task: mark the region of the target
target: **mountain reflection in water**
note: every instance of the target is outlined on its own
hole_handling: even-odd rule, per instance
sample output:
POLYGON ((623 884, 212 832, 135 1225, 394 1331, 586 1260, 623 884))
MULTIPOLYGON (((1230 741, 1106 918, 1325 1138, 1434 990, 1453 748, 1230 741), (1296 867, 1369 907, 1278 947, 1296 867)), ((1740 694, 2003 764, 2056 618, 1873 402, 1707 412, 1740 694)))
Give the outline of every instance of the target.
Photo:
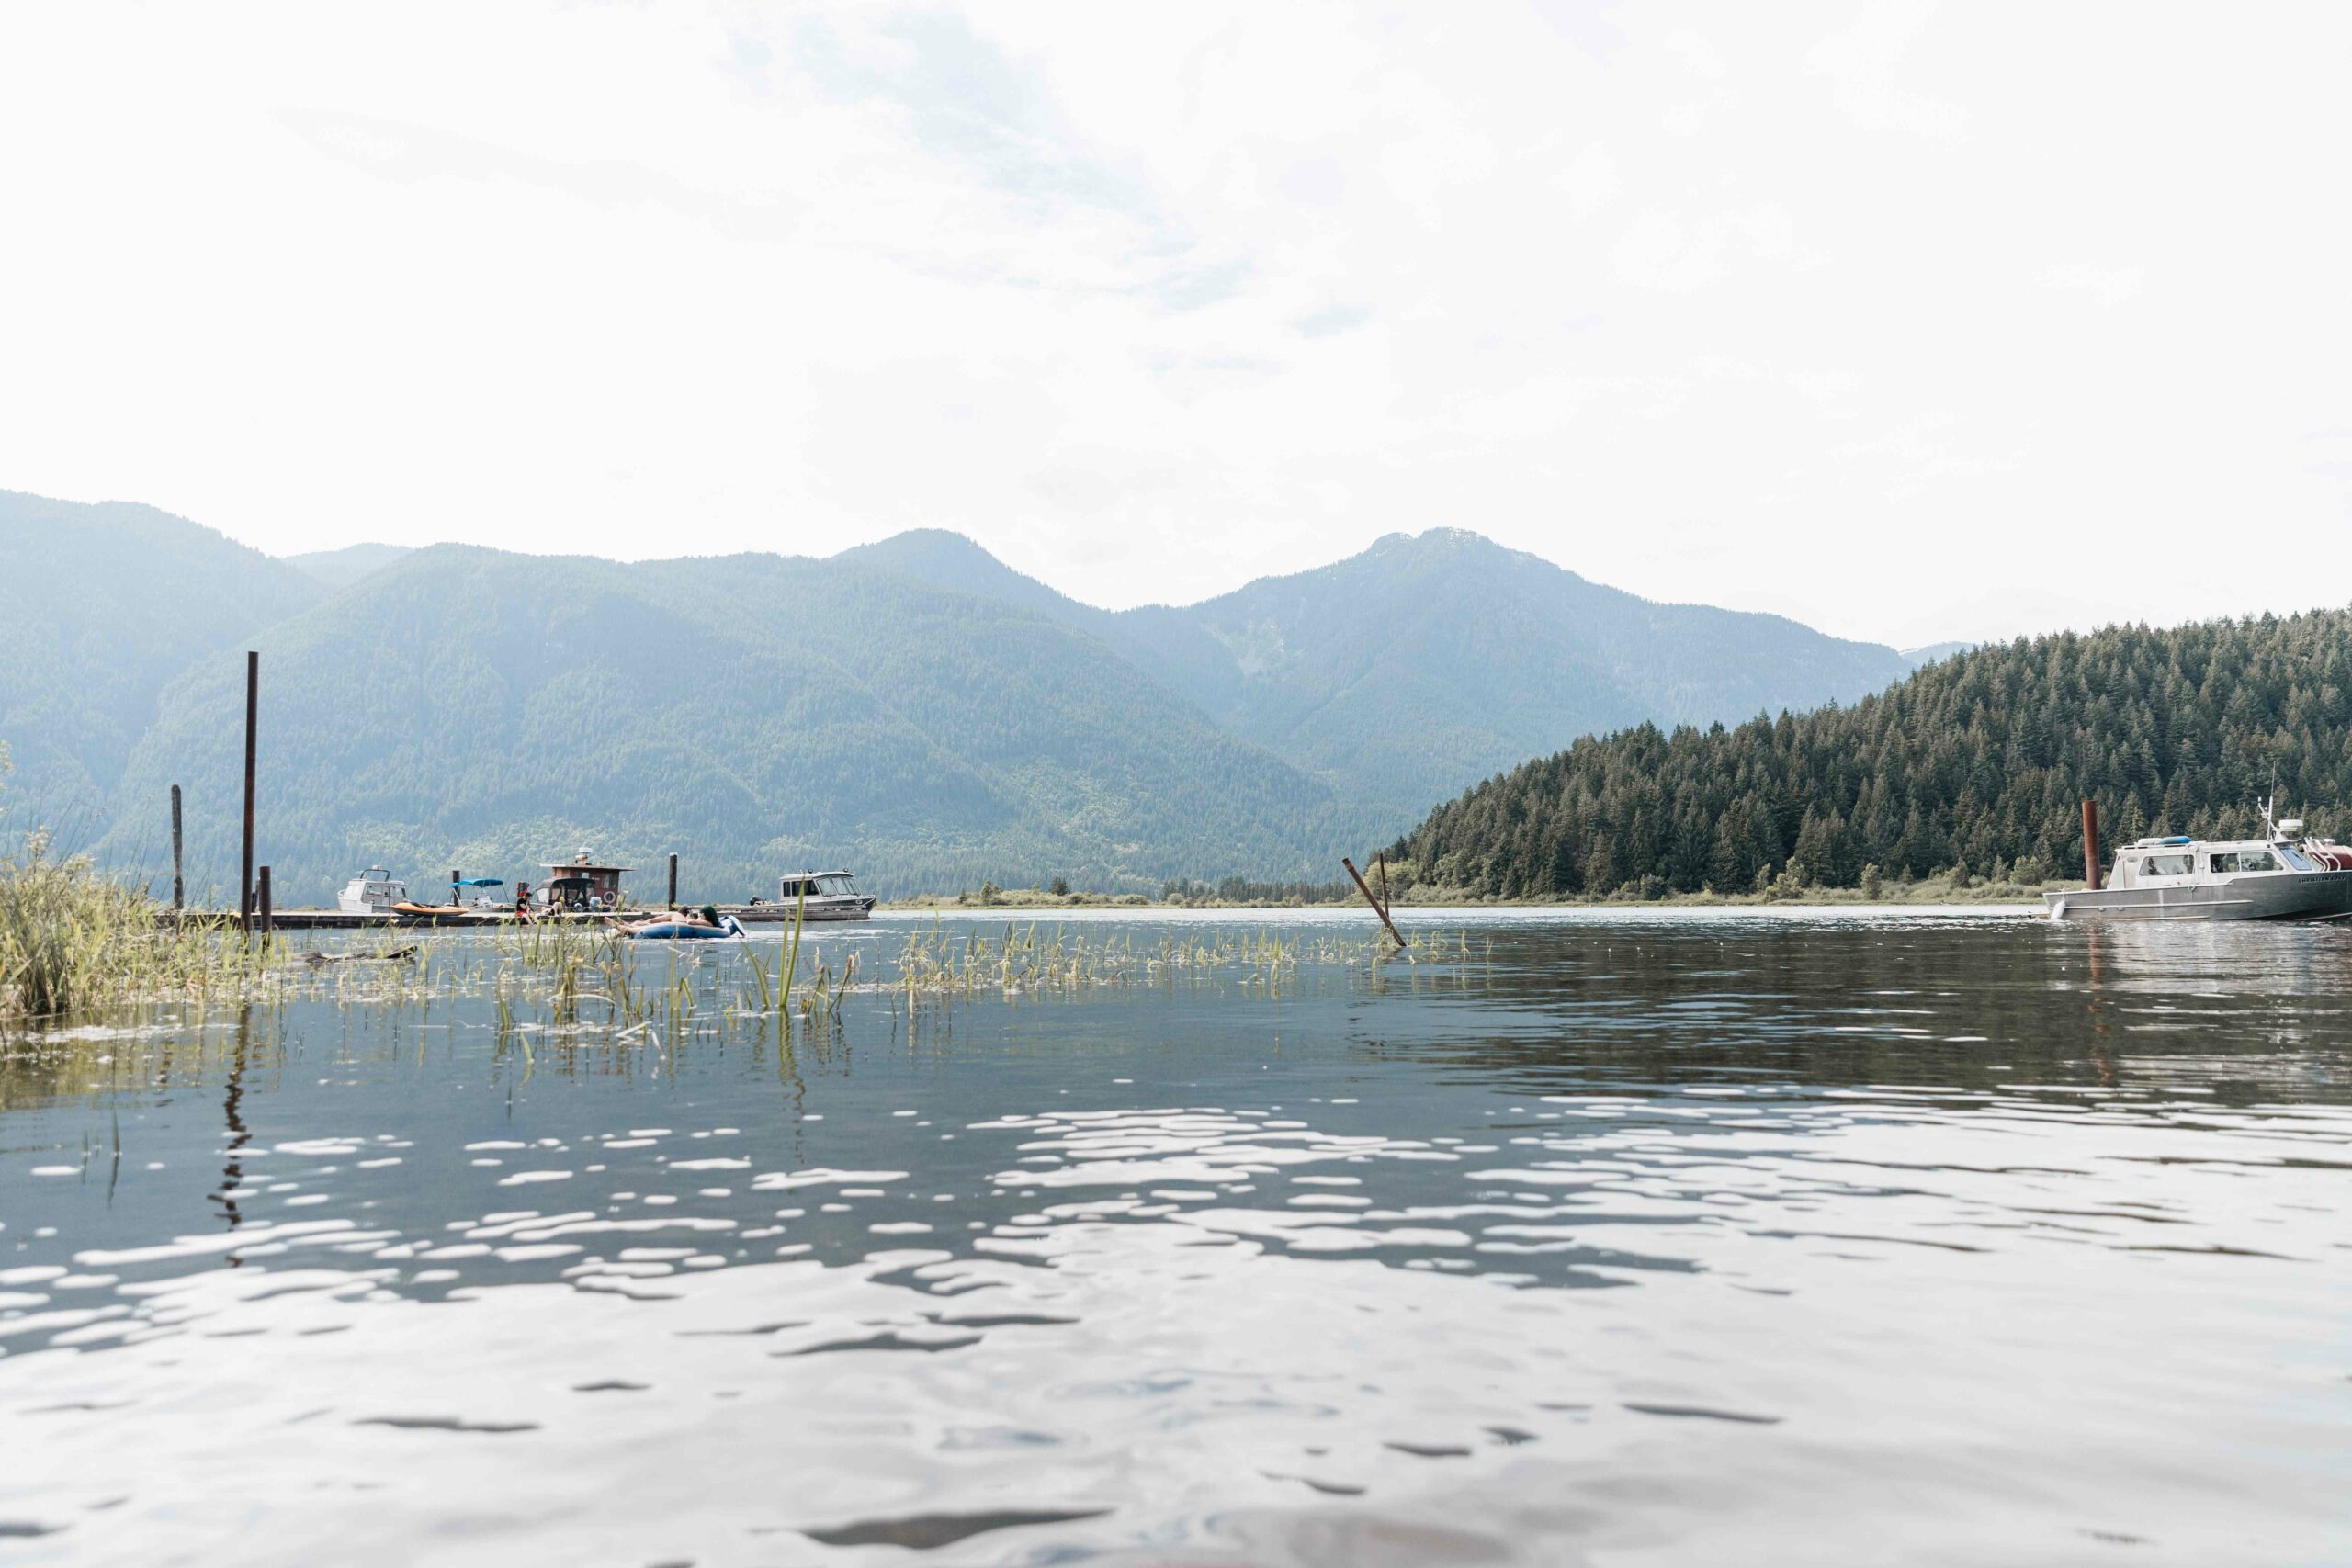
MULTIPOLYGON (((702 1039, 499 1050, 491 1002, 288 1007, 8 1041, 0 1056, 0 1534, 24 1561, 925 1562, 2325 1562, 2352 1553, 2352 1243, 2342 1200, 2352 1162, 2352 932, 2315 928, 2077 928, 2015 919, 1668 911, 1415 917, 1463 928, 1441 963, 1307 965, 1275 986, 1216 982, 916 1010, 873 992, 783 1042, 763 1023, 702 1039)), ((734 952, 693 956, 714 1013, 736 994, 734 952)), ((887 955, 907 929, 886 919, 826 945, 887 955)), ((1283 931, 1354 916, 1264 916, 1283 931)))

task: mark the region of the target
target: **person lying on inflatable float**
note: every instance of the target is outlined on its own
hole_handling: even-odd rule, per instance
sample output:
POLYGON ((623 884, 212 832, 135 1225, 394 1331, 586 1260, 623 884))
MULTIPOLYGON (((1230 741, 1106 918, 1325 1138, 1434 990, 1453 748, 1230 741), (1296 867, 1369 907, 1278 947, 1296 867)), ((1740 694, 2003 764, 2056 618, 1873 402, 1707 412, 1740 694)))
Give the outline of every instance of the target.
POLYGON ((744 931, 733 916, 720 917, 713 906, 705 905, 700 910, 680 910, 632 923, 614 920, 615 929, 630 938, 662 940, 706 940, 744 937, 744 931))

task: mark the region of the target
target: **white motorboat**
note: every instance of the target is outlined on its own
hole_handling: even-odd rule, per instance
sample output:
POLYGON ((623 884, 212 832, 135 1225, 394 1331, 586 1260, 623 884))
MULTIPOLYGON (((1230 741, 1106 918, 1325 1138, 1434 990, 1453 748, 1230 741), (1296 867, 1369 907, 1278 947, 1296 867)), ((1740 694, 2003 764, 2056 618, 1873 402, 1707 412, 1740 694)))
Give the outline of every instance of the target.
POLYGON ((748 905, 731 907, 728 911, 747 921, 783 924, 797 917, 810 922, 868 919, 876 900, 856 891, 852 874, 844 871, 791 873, 779 878, 778 898, 773 903, 754 897, 748 905))
POLYGON ((2352 847, 2306 835, 2302 819, 2275 820, 2266 803, 2264 837, 2250 840, 2202 840, 2182 836, 2141 839, 2120 851, 2103 886, 2044 894, 2050 918, 2154 920, 2300 920, 2341 919, 2352 914, 2352 847))
POLYGON ((346 914, 389 914, 399 905, 409 901, 405 882, 392 878, 385 867, 371 867, 350 880, 338 896, 338 909, 346 914))

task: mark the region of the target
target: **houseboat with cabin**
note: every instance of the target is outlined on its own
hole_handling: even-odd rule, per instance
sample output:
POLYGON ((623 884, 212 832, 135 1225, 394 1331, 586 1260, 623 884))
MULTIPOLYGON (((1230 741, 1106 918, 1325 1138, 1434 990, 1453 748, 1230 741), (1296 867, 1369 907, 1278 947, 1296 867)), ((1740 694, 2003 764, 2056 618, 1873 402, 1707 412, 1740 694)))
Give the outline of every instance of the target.
POLYGON ((543 863, 548 876, 529 896, 530 906, 538 913, 609 914, 622 908, 621 877, 635 868, 592 863, 590 850, 582 848, 571 863, 543 863))

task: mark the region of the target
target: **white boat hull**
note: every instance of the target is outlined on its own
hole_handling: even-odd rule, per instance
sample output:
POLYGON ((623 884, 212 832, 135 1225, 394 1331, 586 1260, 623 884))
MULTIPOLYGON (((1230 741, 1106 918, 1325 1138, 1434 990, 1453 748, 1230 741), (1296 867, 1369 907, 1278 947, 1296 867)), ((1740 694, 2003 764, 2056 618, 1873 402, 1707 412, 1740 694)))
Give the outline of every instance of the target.
POLYGON ((2301 920, 2338 919, 2352 915, 2352 872, 2252 873, 2218 881, 2176 886, 2148 886, 2044 894, 2051 919, 2177 921, 2301 920))
MULTIPOLYGON (((869 919, 876 900, 861 896, 845 897, 809 897, 799 916, 806 923, 864 920, 869 919)), ((787 902, 763 903, 754 905, 722 906, 719 912, 731 915, 746 924, 789 924, 795 919, 797 904, 787 902)))

